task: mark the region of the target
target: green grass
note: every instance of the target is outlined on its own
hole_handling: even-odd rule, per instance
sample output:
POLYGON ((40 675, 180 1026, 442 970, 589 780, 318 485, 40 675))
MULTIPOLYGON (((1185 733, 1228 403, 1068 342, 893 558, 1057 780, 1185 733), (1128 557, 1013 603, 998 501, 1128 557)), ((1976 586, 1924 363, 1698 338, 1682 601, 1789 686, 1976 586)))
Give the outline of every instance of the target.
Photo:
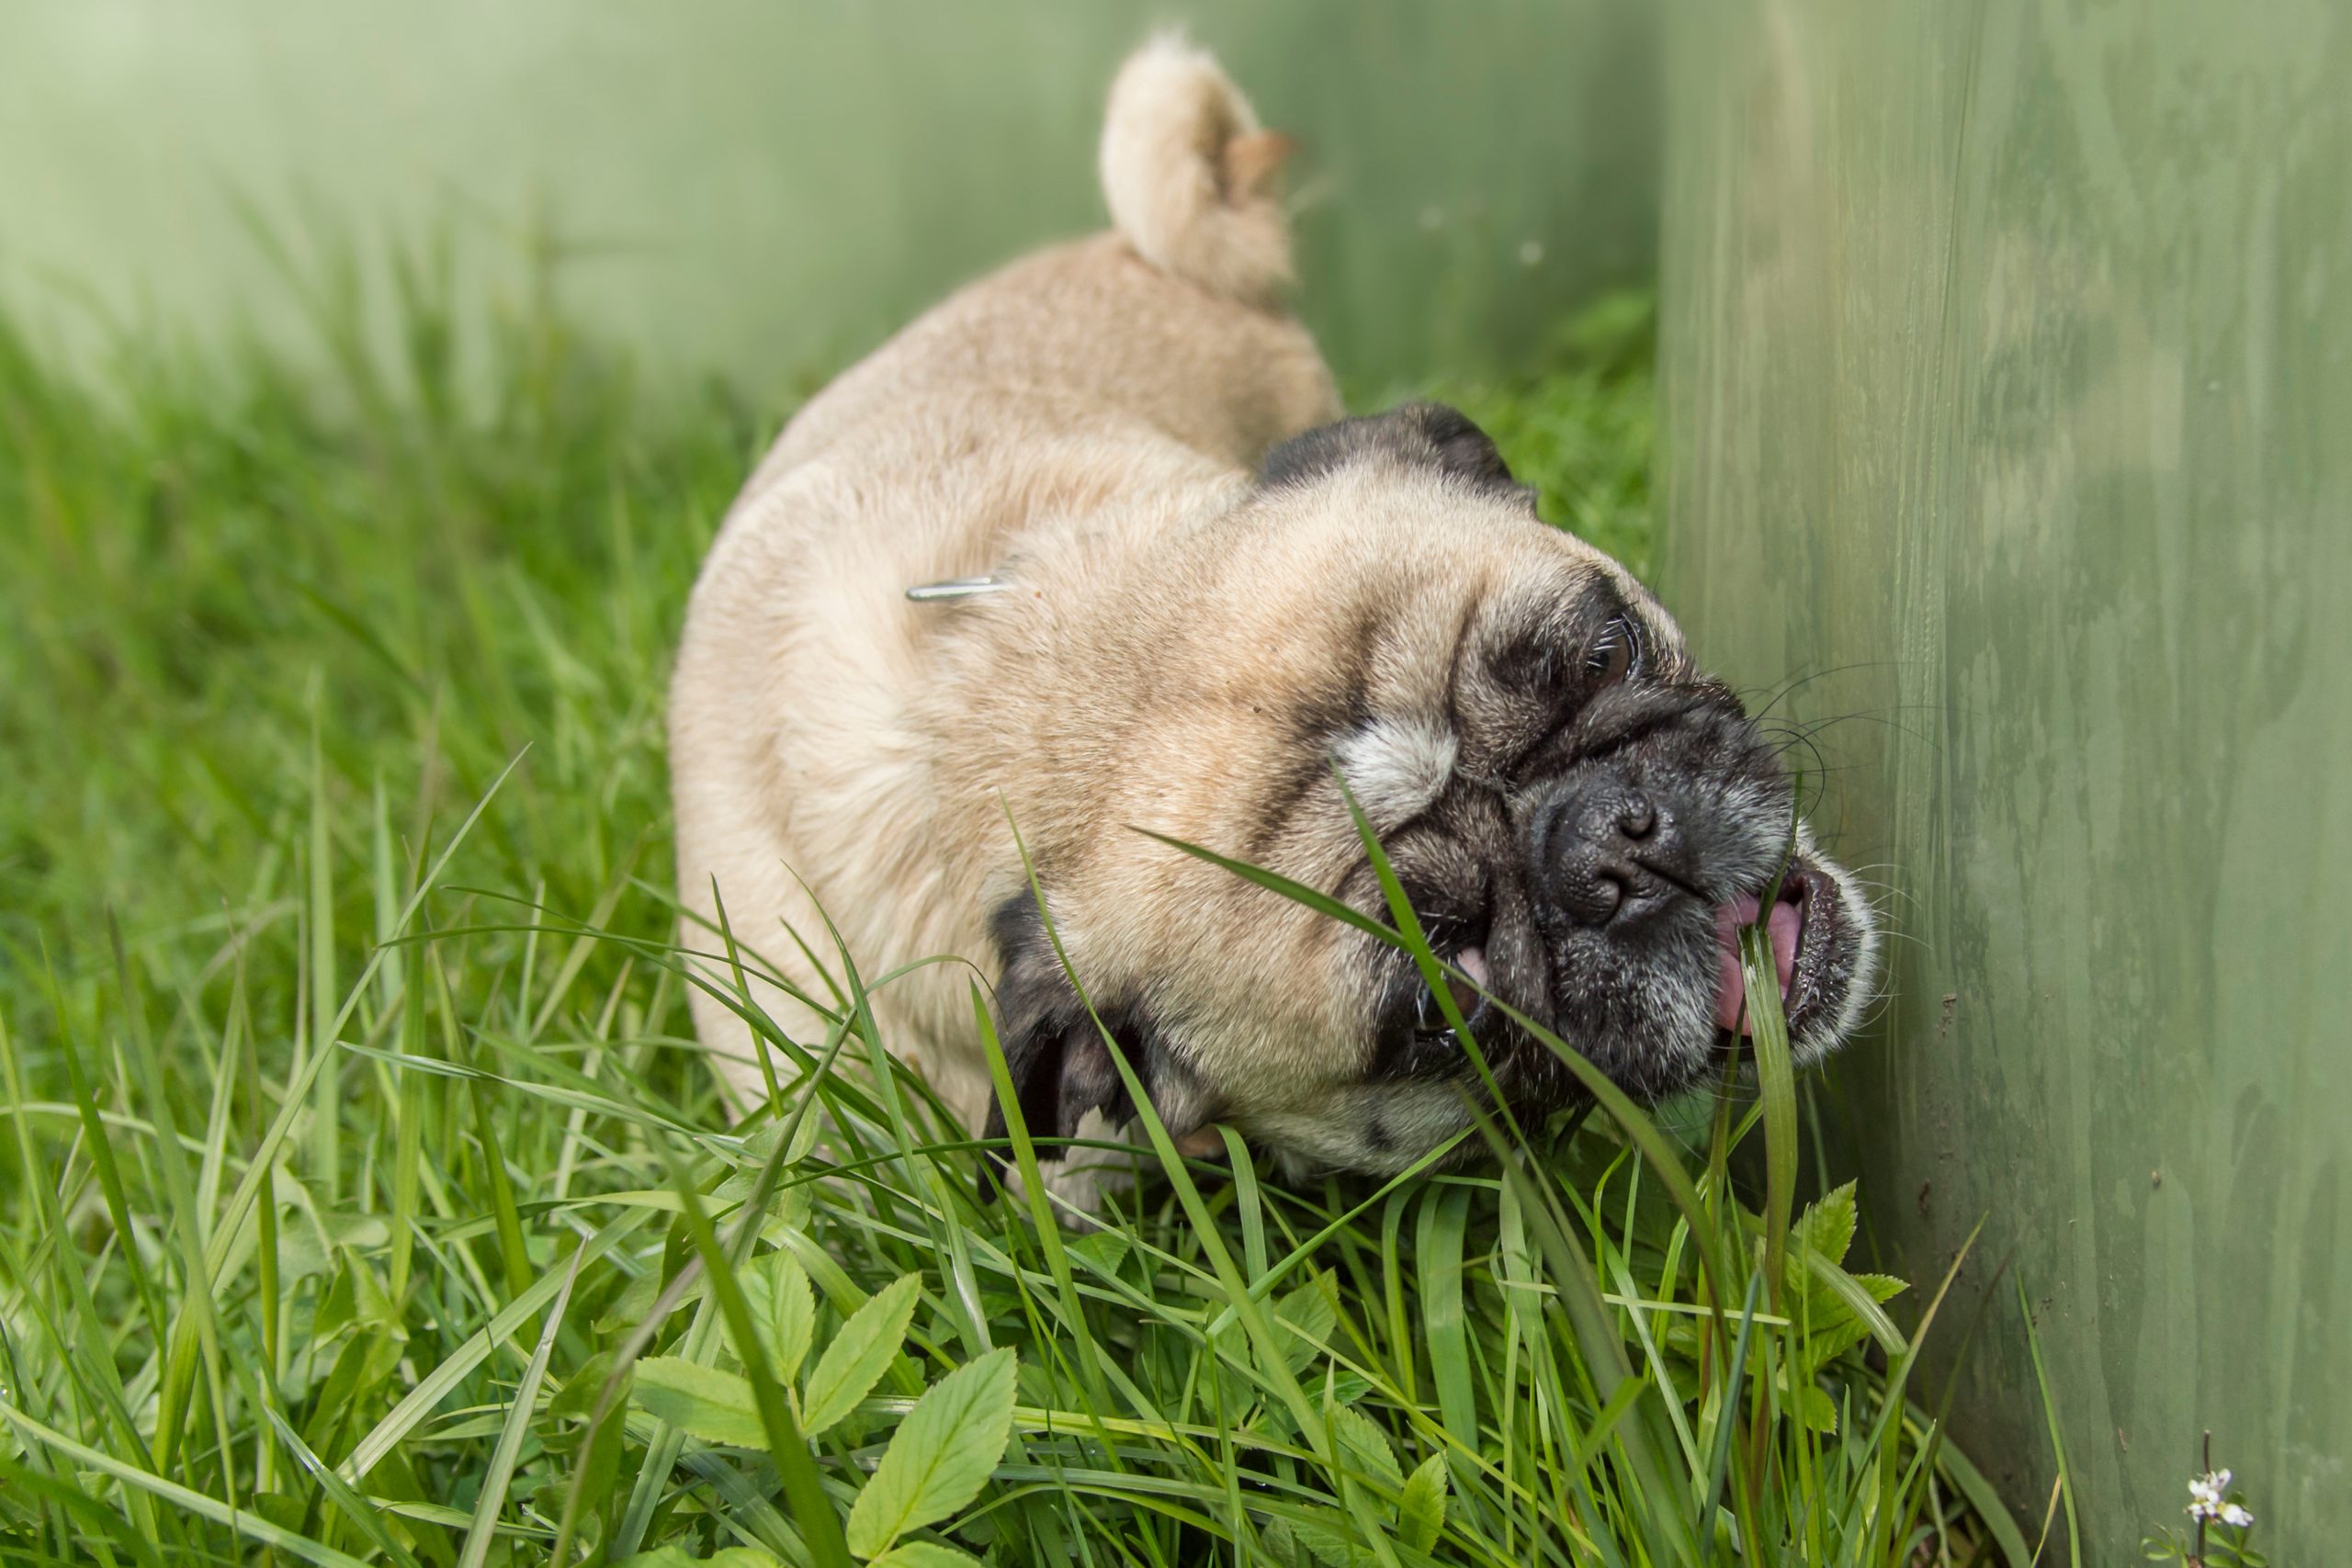
MULTIPOLYGON (((1962 1562, 2024 1551, 1906 1380, 1928 1292, 1845 1272, 1851 1192, 1799 1210, 1786 1057, 1759 1064, 1768 1100, 1697 1107, 1672 1131, 1618 1102, 1572 1126, 1490 1131, 1513 1157, 1466 1175, 1282 1188, 1235 1145, 1232 1168, 1176 1167, 1085 1235, 979 1190, 973 1146, 887 1058, 848 963, 831 1038, 771 1044, 820 1074, 814 1093, 727 1131, 691 1039, 673 940, 661 716, 666 662, 693 570, 726 502, 782 413, 712 390, 652 396, 533 294, 486 328, 459 329, 412 274, 391 355, 369 352, 347 281, 310 293, 329 375, 297 375, 267 352, 130 353, 91 393, 0 335, 0 1562, 455 1563, 703 1560, 1001 1564, 1962 1562), (1756 1192, 1733 1179, 1759 1123, 1781 1133, 1756 1192)), ((1623 305, 1566 333, 1555 370, 1522 386, 1438 389, 1488 423, 1554 515, 1646 562, 1646 318, 1623 305)))

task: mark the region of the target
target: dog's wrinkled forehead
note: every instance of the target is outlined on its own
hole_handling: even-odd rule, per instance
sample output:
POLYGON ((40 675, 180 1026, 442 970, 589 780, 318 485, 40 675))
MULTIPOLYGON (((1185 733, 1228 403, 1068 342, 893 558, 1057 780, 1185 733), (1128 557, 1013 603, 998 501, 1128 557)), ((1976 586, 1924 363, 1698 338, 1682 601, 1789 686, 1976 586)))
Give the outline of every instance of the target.
POLYGON ((1505 728, 1532 705, 1545 708, 1596 649, 1626 654, 1647 677, 1679 680, 1692 674, 1679 629, 1646 589, 1606 554, 1537 519, 1533 490, 1516 481, 1491 440, 1460 412, 1442 405, 1418 403, 1309 432, 1271 453, 1261 474, 1270 502, 1324 510, 1348 567, 1310 591, 1347 600, 1331 610, 1355 624, 1336 640, 1365 655, 1333 667, 1363 681, 1359 714, 1373 723, 1405 712, 1423 726, 1443 714, 1465 730, 1505 728))

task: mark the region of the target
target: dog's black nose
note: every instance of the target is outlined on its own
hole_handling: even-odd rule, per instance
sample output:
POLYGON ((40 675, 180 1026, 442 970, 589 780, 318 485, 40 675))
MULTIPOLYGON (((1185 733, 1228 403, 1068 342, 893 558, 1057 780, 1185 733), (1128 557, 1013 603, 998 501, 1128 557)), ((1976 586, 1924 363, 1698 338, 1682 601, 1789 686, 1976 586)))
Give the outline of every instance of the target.
POLYGON ((1539 806, 1532 818, 1529 849, 1535 883, 1546 903, 1577 925, 1603 926, 1636 920, 1690 890, 1686 846, 1672 804, 1610 772, 1598 772, 1565 783, 1539 806))

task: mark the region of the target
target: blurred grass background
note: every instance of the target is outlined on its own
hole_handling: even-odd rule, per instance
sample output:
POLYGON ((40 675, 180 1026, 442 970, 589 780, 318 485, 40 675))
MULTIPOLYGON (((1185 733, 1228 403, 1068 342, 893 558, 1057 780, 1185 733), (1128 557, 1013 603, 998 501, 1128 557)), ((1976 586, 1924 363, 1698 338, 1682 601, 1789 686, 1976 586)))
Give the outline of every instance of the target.
MULTIPOLYGON (((12 205, 0 242, 0 295, 74 357, 91 360, 126 331, 233 340, 257 330, 284 355, 315 348, 274 266, 251 243, 250 216, 316 265, 346 241, 379 285, 392 255, 441 225, 452 232, 453 308, 470 328, 508 279, 513 256, 537 233, 563 234, 565 305, 665 387, 717 373, 765 396, 813 367, 848 362, 953 285, 1047 237, 1085 231, 1101 220, 1092 163, 1103 94, 1118 60, 1151 28, 1179 19, 1219 55, 1269 124, 1296 137, 1303 309, 1344 376, 1365 382, 1534 369, 1556 315, 1611 288, 1647 286, 1655 271, 1658 199, 1657 26, 1649 7, 1616 0, 1473 0, 1437 8, 1403 0, 1199 0, 1174 10, 1148 0, 999 0, 978 6, 924 0, 709 0, 686 11, 609 0, 418 1, 394 9, 224 0, 198 8, 96 0, 85 5, 0 6, 0 185, 12 205)), ((370 329, 386 350, 397 329, 387 288, 372 293, 370 329)), ((454 346, 473 356, 487 340, 469 329, 454 346)))

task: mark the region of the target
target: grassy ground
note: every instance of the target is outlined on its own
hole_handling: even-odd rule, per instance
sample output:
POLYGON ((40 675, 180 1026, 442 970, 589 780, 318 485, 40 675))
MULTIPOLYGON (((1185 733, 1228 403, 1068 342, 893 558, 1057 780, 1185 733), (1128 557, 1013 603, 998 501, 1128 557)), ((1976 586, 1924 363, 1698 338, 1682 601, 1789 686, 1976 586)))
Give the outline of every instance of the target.
MULTIPOLYGON (((663 1561, 1080 1563, 1956 1562, 2023 1550, 1905 1381, 1926 1294, 1843 1270, 1850 1193, 1792 1214, 1797 1136, 1785 1076, 1671 1138, 1628 1108, 1529 1134, 1536 1153, 1473 1176, 1280 1190, 1248 1164, 1155 1181, 1115 1225, 1078 1236, 977 1191, 972 1151, 903 1077, 831 1074, 820 1093, 841 1136, 815 1149, 799 1102, 723 1132, 673 966, 661 692, 688 581, 727 499, 782 413, 725 394, 653 400, 553 313, 527 301, 478 341, 417 294, 390 366, 360 346, 347 297, 314 297, 331 377, 297 377, 262 352, 130 357, 92 396, 0 333, 0 1557, 12 1562, 663 1561), (1771 1144, 1761 1190, 1736 1191, 1728 1153, 1746 1135, 1771 1144)), ((1518 387, 1437 387, 1488 423, 1555 516, 1644 563, 1649 385, 1638 302, 1577 323, 1550 375, 1518 387)), ((883 1064, 854 1006, 831 1040, 775 1044, 883 1064)))

